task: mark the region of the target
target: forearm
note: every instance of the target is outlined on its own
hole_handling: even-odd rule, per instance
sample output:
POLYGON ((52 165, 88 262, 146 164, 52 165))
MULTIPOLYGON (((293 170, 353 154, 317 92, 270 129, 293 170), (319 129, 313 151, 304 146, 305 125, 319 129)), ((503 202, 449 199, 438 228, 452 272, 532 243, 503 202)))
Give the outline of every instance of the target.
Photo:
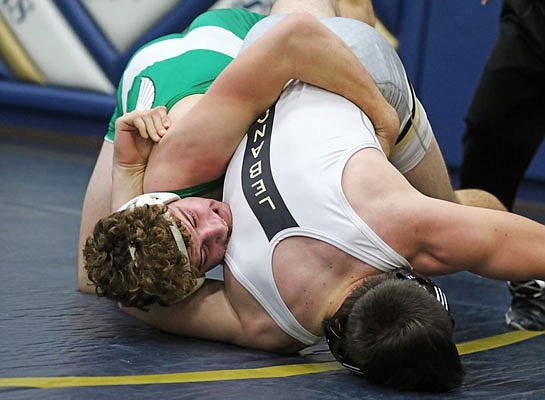
POLYGON ((224 71, 210 88, 209 94, 220 95, 225 99, 233 97, 254 105, 253 112, 259 114, 277 99, 285 84, 291 79, 297 79, 339 94, 347 98, 363 109, 370 118, 383 116, 385 108, 391 108, 382 95, 368 72, 350 48, 334 33, 313 16, 304 12, 294 12, 282 20, 240 54, 224 71))
MULTIPOLYGON (((337 36, 314 17, 306 13, 296 12, 283 19, 236 57, 216 79, 204 97, 180 121, 180 129, 184 131, 184 135, 178 135, 184 143, 186 157, 184 162, 189 163, 191 157, 203 164, 213 163, 224 168, 250 124, 279 98, 286 83, 291 79, 298 79, 337 93, 347 98, 363 109, 372 121, 386 153, 395 141, 399 130, 399 122, 395 111, 382 96, 371 77, 349 47, 337 36)), ((178 124, 175 120, 171 129, 178 130, 178 124)))
POLYGON ((416 230, 424 237, 425 251, 420 261, 425 260, 425 264, 415 260, 413 265, 422 272, 431 275, 442 275, 466 270, 492 279, 507 280, 545 279, 545 226, 522 216, 502 211, 460 205, 431 199, 427 201, 426 207, 421 207, 420 228, 416 230))
MULTIPOLYGON (((386 139, 385 148, 387 154, 396 141, 399 130, 399 123, 396 112, 383 97, 371 76, 360 61, 348 46, 335 34, 314 17, 303 13, 287 16, 283 27, 276 32, 276 39, 272 33, 269 36, 270 47, 268 51, 270 60, 282 58, 283 63, 278 66, 278 76, 274 76, 274 71, 270 74, 269 79, 277 79, 284 83, 291 77, 339 94, 350 100, 363 110, 369 117, 375 126, 378 136, 386 139)), ((267 38, 263 37, 265 47, 267 38)))
POLYGON ((488 242, 490 246, 484 263, 477 265, 473 272, 496 279, 507 280, 545 279, 545 226, 522 216, 511 213, 498 211, 490 211, 493 218, 488 226, 489 235, 492 239, 488 242))
POLYGON ((396 112, 385 99, 380 92, 373 79, 361 62, 347 45, 338 36, 317 20, 309 19, 305 29, 301 29, 300 24, 293 24, 290 28, 294 31, 290 34, 291 42, 287 56, 293 62, 291 74, 296 78, 300 80, 339 94, 350 100, 363 110, 374 124, 378 136, 387 140, 383 145, 387 154, 395 143, 399 130, 399 123, 396 112))
POLYGON ((112 180, 113 187, 112 189, 111 206, 113 212, 122 205, 133 198, 143 193, 144 175, 148 158, 154 142, 160 142, 170 125, 170 120, 163 105, 148 110, 142 111, 133 111, 125 114, 116 119, 115 126, 114 153, 113 159, 112 180))
POLYGON ((145 170, 145 164, 139 165, 124 166, 114 161, 114 164, 112 172, 112 184, 111 207, 111 212, 115 212, 120 207, 127 202, 137 196, 143 194, 143 182, 145 170))
POLYGON ((83 251, 84 246, 87 239, 92 233, 96 222, 101 218, 109 214, 111 210, 110 206, 112 185, 112 170, 113 144, 107 141, 104 141, 97 160, 87 188, 83 204, 82 211, 78 249, 78 286, 80 291, 87 292, 94 292, 94 286, 91 286, 84 268, 83 251))

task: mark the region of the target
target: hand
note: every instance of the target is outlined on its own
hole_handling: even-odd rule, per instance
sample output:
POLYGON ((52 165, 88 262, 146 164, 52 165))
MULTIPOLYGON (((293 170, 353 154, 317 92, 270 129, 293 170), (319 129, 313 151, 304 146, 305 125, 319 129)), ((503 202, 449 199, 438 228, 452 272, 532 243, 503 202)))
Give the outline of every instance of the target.
POLYGON ((123 166, 138 165, 145 165, 152 147, 155 142, 159 142, 166 133, 171 124, 164 105, 149 110, 141 111, 134 111, 125 114, 117 119, 115 125, 114 154, 116 162, 123 166))
POLYGON ((395 146, 399 133, 400 125, 397 113, 393 107, 387 103, 381 108, 383 114, 379 115, 375 115, 372 120, 376 135, 386 156, 388 157, 392 148, 395 146))
POLYGON ((489 0, 481 0, 481 5, 485 6, 486 5, 488 4, 489 0))

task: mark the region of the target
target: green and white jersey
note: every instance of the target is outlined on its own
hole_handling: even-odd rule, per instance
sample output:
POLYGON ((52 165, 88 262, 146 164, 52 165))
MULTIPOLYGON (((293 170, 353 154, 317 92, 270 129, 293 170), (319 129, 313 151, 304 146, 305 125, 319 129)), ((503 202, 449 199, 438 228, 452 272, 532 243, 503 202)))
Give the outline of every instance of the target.
POLYGON ((105 140, 113 141, 115 130, 115 120, 124 113, 136 110, 146 110, 161 105, 166 106, 168 111, 178 100, 190 95, 205 93, 214 80, 239 52, 243 40, 250 28, 264 16, 242 9, 219 9, 208 11, 197 17, 183 33, 166 35, 147 44, 137 50, 127 65, 118 87, 116 108, 109 124, 109 128, 105 140))

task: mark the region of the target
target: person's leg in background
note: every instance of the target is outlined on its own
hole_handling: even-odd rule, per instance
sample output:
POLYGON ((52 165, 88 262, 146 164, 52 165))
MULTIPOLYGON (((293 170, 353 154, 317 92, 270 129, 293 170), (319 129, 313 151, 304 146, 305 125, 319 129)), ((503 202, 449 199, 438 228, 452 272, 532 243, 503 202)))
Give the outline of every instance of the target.
MULTIPOLYGON (((545 130, 545 2, 533 0, 504 0, 500 22, 500 32, 493 50, 487 63, 466 117, 466 130, 463 137, 463 159, 460 179, 462 188, 478 188, 491 192, 510 210, 512 210, 518 188, 531 161, 543 140, 545 130)), ((506 314, 506 323, 514 329, 545 329, 545 282, 541 281, 508 282, 512 298, 511 306, 506 314)))

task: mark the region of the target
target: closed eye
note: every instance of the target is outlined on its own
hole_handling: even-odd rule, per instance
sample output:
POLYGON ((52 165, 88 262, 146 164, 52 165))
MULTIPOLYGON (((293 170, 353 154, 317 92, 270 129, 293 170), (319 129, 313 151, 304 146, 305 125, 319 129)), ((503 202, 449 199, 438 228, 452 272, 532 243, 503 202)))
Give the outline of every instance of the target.
MULTIPOLYGON (((190 211, 185 211, 180 208, 177 208, 180 212, 192 226, 195 230, 197 227, 197 220, 194 214, 190 211)), ((206 250, 203 245, 201 249, 200 256, 200 261, 198 264, 198 269, 202 269, 204 264, 205 263, 207 258, 207 254, 206 250)))
POLYGON ((197 220, 193 212, 189 211, 188 212, 191 217, 192 223, 195 228, 197 227, 197 220))
POLYGON ((180 208, 178 208, 178 209, 183 216, 184 214, 184 216, 194 229, 197 225, 196 223, 196 219, 193 213, 189 212, 187 213, 183 210, 180 208))

